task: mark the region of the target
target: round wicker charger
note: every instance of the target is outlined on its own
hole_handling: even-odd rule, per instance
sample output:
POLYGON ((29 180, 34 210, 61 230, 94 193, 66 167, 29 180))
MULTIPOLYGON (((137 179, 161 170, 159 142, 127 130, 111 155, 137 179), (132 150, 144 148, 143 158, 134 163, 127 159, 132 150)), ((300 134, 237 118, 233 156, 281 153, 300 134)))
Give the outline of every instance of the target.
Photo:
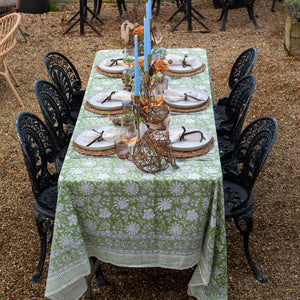
POLYGON ((99 114, 111 115, 112 114, 122 114, 123 112, 123 110, 122 109, 118 110, 101 110, 97 108, 96 108, 93 106, 87 101, 84 103, 84 107, 88 110, 94 113, 99 114))
POLYGON ((103 71, 97 64, 96 66, 96 70, 99 74, 104 75, 108 77, 117 78, 121 78, 123 77, 123 73, 111 73, 103 71))
POLYGON ((173 149, 171 153, 173 157, 178 158, 189 158, 203 155, 207 153, 207 152, 211 150, 214 144, 214 138, 212 137, 210 141, 203 147, 197 150, 189 151, 174 151, 173 149))
POLYGON ((208 99, 208 100, 201 105, 194 108, 181 108, 175 107, 168 105, 171 112, 186 113, 196 112, 201 111, 205 109, 209 106, 211 100, 209 96, 208 99))
POLYGON ((116 153, 116 149, 115 147, 107 150, 88 150, 81 147, 75 142, 73 141, 72 145, 73 145, 74 150, 78 152, 79 153, 86 155, 100 156, 104 156, 111 155, 116 153))
POLYGON ((170 71, 168 70, 162 72, 166 75, 168 75, 174 77, 188 77, 196 75, 205 71, 206 67, 206 66, 207 65, 203 64, 196 70, 191 72, 185 73, 178 73, 170 71))

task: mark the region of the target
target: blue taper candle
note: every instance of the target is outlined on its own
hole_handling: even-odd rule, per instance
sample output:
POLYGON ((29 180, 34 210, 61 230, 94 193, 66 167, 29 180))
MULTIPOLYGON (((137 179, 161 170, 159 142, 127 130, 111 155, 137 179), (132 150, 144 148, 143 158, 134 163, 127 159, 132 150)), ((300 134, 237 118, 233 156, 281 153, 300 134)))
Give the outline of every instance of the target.
POLYGON ((149 29, 148 30, 149 25, 149 21, 144 16, 144 72, 148 72, 148 60, 149 48, 148 50, 149 44, 149 39, 148 35, 149 29))
POLYGON ((134 58, 135 56, 134 65, 134 76, 135 74, 134 81, 134 96, 139 96, 139 72, 138 55, 138 37, 139 36, 135 35, 134 40, 134 58))
POLYGON ((149 14, 148 19, 151 20, 152 18, 152 8, 151 4, 152 6, 151 0, 148 0, 149 6, 149 14))

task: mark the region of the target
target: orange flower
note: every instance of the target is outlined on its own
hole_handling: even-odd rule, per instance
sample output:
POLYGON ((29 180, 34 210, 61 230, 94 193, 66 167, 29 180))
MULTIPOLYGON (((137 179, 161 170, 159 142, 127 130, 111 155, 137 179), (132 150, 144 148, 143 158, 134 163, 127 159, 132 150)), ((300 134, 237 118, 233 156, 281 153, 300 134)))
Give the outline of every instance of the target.
POLYGON ((155 69, 158 71, 163 71, 168 70, 168 63, 167 63, 164 61, 160 59, 157 59, 155 63, 155 69))
POLYGON ((142 69, 144 66, 144 59, 139 59, 138 62, 139 65, 142 69))
POLYGON ((135 35, 139 35, 144 34, 144 26, 139 26, 135 28, 134 27, 133 34, 135 35))

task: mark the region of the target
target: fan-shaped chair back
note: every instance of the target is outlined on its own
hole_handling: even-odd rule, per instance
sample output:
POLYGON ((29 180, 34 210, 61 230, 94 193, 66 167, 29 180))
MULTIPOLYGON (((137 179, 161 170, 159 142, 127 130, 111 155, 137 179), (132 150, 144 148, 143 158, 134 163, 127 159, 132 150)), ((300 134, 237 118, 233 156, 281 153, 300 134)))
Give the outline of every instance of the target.
POLYGON ((57 183, 58 174, 55 170, 55 163, 57 155, 55 144, 53 139, 48 129, 41 119, 29 112, 23 112, 18 114, 16 121, 16 129, 21 146, 25 162, 30 180, 31 180, 32 188, 35 197, 39 197, 46 188, 57 183))
POLYGON ((242 77, 236 85, 231 92, 229 96, 229 100, 225 110, 227 115, 231 118, 234 125, 232 130, 230 136, 233 141, 237 140, 241 132, 242 128, 246 115, 250 102, 256 86, 256 78, 253 74, 242 77))
POLYGON ((74 91, 79 91, 81 88, 81 81, 78 73, 76 69, 69 59, 61 53, 57 52, 47 52, 44 57, 44 63, 47 69, 49 75, 54 85, 56 85, 62 94, 66 96, 67 99, 70 103, 72 100, 72 96, 74 91))
POLYGON ((60 149, 68 145, 74 128, 74 125, 71 119, 69 107, 67 101, 62 93, 51 83, 47 81, 43 80, 37 80, 34 84, 34 90, 40 105, 45 121, 49 128, 55 140, 56 145, 60 149))
POLYGON ((276 139, 278 131, 278 125, 276 120, 272 117, 262 117, 250 123, 243 131, 237 144, 237 149, 236 156, 238 167, 239 174, 236 181, 247 189, 249 196, 251 191, 267 157, 276 139))
POLYGON ((255 62, 257 58, 257 50, 255 47, 251 47, 241 53, 234 63, 233 68, 232 66, 231 72, 229 78, 228 84, 231 90, 242 77, 250 74, 253 68, 255 62))

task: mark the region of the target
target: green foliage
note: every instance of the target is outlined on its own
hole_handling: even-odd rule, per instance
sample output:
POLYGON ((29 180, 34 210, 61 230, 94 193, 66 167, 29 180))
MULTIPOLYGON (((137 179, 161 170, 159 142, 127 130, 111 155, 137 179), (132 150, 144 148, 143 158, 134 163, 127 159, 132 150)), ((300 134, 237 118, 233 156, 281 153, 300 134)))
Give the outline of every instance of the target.
POLYGON ((285 0, 285 7, 286 5, 288 12, 288 14, 291 18, 293 23, 294 22, 300 22, 300 0, 285 0))
POLYGON ((58 8, 55 0, 50 0, 49 3, 49 10, 52 11, 58 11, 58 8))

